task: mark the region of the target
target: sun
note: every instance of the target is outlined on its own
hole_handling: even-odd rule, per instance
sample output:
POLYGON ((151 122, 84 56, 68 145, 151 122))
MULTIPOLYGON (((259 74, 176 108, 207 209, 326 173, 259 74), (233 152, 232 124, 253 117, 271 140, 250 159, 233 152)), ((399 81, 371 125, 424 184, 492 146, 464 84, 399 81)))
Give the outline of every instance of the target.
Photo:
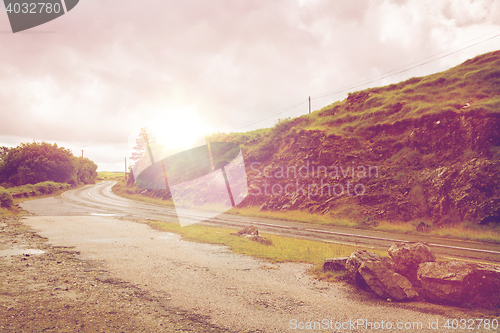
POLYGON ((211 128, 205 123, 199 115, 196 106, 192 105, 187 107, 172 110, 161 111, 159 116, 152 119, 148 122, 147 126, 155 136, 158 142, 162 145, 169 151, 176 151, 185 150, 205 143, 203 138, 211 132, 211 128))

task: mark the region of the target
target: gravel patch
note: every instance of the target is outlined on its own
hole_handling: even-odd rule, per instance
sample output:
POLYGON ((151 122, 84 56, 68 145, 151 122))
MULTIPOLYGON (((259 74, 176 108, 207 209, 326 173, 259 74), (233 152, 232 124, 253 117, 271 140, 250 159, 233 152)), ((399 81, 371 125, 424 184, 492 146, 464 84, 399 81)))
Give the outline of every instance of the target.
POLYGON ((311 329, 298 329, 316 325, 316 331, 355 332, 369 331, 367 324, 376 325, 390 324, 397 331, 437 332, 433 327, 436 322, 440 332, 447 320, 484 318, 485 314, 462 309, 419 302, 409 303, 397 303, 380 300, 373 294, 361 291, 346 283, 328 283, 315 280, 306 273, 310 265, 292 263, 274 264, 230 252, 225 247, 182 241, 179 236, 151 229, 145 224, 121 218, 94 216, 31 216, 22 221, 48 239, 52 246, 70 247, 79 252, 81 257, 100 264, 107 277, 99 280, 102 284, 108 279, 124 282, 158 302, 166 302, 166 309, 180 309, 186 317, 193 316, 216 328, 241 332, 282 332, 315 331, 311 329))
POLYGON ((41 237, 23 223, 22 218, 0 218, 0 332, 228 332, 228 330, 217 327, 208 322, 208 318, 176 307, 158 293, 154 295, 128 282, 112 276, 107 270, 104 261, 84 258, 72 247, 50 245, 45 238, 41 237))

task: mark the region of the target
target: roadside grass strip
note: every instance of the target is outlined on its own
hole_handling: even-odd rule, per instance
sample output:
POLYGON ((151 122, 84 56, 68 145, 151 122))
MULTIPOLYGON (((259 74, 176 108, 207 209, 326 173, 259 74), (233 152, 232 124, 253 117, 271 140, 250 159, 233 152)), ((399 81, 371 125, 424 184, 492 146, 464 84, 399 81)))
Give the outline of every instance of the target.
MULTIPOLYGON (((494 226, 475 225, 465 222, 451 226, 432 227, 430 230, 423 232, 416 230, 417 226, 421 221, 421 219, 407 222, 382 221, 376 221, 376 223, 369 224, 362 218, 356 215, 347 217, 343 216, 344 211, 334 212, 322 215, 299 210, 279 211, 261 211, 259 207, 235 207, 226 212, 226 214, 298 222, 354 228, 406 234, 424 235, 464 240, 486 242, 500 244, 500 225, 494 226)), ((174 207, 173 199, 163 200, 162 198, 150 197, 140 193, 145 190, 132 186, 127 186, 124 182, 122 173, 121 180, 117 179, 119 182, 112 187, 113 193, 128 199, 168 207, 174 207)), ((360 208, 355 205, 348 207, 350 211, 356 211, 360 208)))
POLYGON ((376 225, 366 225, 361 221, 356 222, 355 219, 340 218, 329 215, 318 215, 303 211, 260 211, 260 207, 247 207, 241 208, 235 207, 226 213, 237 215, 292 221, 323 225, 330 225, 355 228, 397 233, 404 234, 415 234, 419 235, 423 234, 431 236, 465 240, 486 242, 500 244, 500 226, 493 226, 473 225, 469 223, 464 223, 459 225, 438 227, 432 229, 424 233, 416 230, 416 223, 420 221, 406 222, 399 222, 377 221, 376 225))
MULTIPOLYGON (((233 252, 263 259, 272 263, 294 262, 311 264, 315 266, 308 272, 317 278, 333 282, 338 280, 343 277, 344 272, 323 272, 323 265, 326 258, 343 257, 348 256, 357 249, 369 249, 367 247, 358 247, 342 244, 313 241, 267 234, 262 234, 262 236, 272 241, 272 245, 264 245, 246 238, 233 235, 230 233, 236 233, 237 229, 220 228, 196 224, 182 227, 178 224, 158 221, 152 221, 147 223, 155 229, 174 233, 182 235, 183 240, 227 246, 233 252)), ((387 251, 370 249, 369 250, 382 256, 388 256, 387 251)))

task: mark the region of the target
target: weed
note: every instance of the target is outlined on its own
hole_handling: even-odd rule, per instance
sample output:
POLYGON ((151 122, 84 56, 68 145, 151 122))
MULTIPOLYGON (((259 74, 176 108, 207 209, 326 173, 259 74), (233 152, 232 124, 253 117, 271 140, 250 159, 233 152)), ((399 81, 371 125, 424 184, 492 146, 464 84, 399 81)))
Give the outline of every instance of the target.
POLYGON ((0 207, 4 208, 8 208, 7 209, 11 207, 13 203, 13 199, 11 194, 6 190, 2 187, 0 187, 0 207))

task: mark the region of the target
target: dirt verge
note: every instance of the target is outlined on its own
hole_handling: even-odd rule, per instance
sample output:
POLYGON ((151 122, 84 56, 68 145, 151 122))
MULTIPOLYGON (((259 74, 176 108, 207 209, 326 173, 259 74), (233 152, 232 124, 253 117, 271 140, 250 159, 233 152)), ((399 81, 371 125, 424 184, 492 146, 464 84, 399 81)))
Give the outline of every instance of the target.
POLYGON ((103 263, 81 258, 78 252, 66 247, 50 246, 45 238, 39 236, 22 223, 19 217, 2 217, 0 221, 0 304, 0 332, 171 332, 228 332, 209 323, 207 319, 178 309, 169 304, 168 297, 153 296, 129 283, 113 278, 103 268, 103 263), (4 255, 10 249, 17 249, 24 253, 30 250, 40 250, 44 253, 32 254, 4 255))

